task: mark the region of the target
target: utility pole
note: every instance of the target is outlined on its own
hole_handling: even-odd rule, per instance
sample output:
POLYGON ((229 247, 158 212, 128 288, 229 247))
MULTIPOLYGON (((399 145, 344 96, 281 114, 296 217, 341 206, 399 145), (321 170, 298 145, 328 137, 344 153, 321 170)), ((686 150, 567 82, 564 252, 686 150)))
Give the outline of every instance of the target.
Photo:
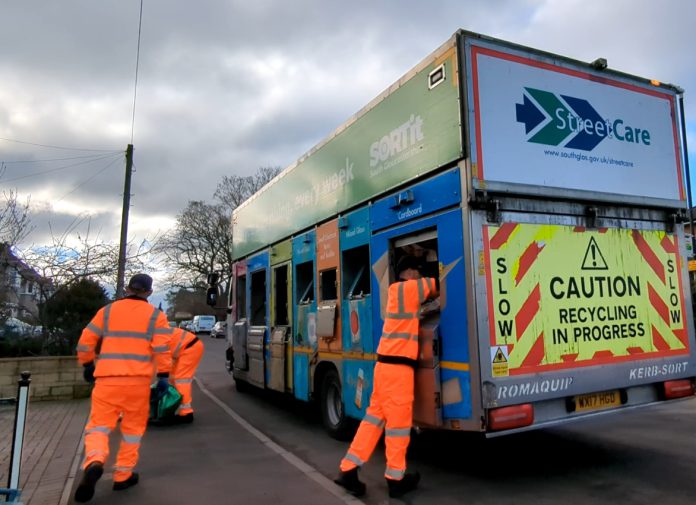
POLYGON ((126 152, 126 167, 123 196, 123 203, 119 254, 116 293, 116 299, 122 298, 124 294, 124 282, 127 246, 127 235, 129 215, 131 188, 132 165, 133 159, 133 144, 128 144, 126 152))

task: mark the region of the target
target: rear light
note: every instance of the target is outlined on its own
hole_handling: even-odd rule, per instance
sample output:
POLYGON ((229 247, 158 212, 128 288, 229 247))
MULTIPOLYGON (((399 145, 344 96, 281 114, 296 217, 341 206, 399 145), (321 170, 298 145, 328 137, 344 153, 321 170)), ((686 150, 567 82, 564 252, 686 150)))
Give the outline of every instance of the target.
POLYGON ((493 409, 489 410, 489 428, 494 431, 510 429, 524 427, 533 424, 534 420, 534 412, 532 404, 518 405, 493 409))
POLYGON ((694 383, 689 379, 683 379, 681 380, 666 381, 663 383, 665 399, 672 399, 694 395, 694 383))

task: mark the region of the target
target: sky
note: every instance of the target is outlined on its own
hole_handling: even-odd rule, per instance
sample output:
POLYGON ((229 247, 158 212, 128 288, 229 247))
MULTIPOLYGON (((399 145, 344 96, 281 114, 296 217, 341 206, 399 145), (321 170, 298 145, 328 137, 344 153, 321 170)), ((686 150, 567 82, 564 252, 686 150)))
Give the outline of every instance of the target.
POLYGON ((189 200, 211 200, 216 186, 224 175, 250 175, 260 166, 289 166, 461 28, 585 61, 606 57, 611 68, 684 87, 689 151, 696 150, 696 60, 693 35, 696 3, 690 0, 446 0, 442 1, 390 0, 196 0, 144 0, 136 102, 133 111, 140 0, 27 0, 0 2, 0 163, 4 163, 0 191, 16 190, 21 199, 30 198, 34 230, 23 246, 49 244, 51 234, 90 232, 106 241, 119 241, 126 145, 134 143, 134 162, 129 239, 139 241, 166 231, 189 200))

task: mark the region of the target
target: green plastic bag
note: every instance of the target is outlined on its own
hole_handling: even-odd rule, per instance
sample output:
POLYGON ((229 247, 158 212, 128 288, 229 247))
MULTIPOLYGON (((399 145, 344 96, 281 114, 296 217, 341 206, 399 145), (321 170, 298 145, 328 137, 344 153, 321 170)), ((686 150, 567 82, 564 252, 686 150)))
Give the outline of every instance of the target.
POLYGON ((162 398, 158 402, 156 384, 151 386, 150 407, 150 420, 162 420, 174 416, 181 402, 182 398, 179 392, 170 383, 168 390, 162 398))

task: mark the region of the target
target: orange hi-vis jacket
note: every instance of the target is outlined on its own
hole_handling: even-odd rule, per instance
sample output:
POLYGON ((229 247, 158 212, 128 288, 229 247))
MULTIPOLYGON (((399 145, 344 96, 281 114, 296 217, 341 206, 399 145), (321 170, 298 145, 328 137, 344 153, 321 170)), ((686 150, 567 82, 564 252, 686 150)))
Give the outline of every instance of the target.
POLYGON ((196 335, 181 328, 173 328, 171 331, 171 337, 169 345, 172 356, 173 363, 176 363, 182 352, 192 342, 198 338, 196 335))
POLYGON ((170 346, 171 329, 164 313, 141 298, 130 296, 107 305, 100 309, 81 334, 77 348, 78 361, 83 365, 96 360, 95 377, 99 383, 119 384, 124 385, 146 383, 150 383, 154 373, 153 360, 158 373, 170 373, 172 365, 170 346))
POLYGON ((402 357, 415 361, 418 357, 419 309, 426 298, 435 296, 437 292, 434 278, 422 278, 396 282, 389 286, 385 319, 382 334, 377 351, 377 355, 384 356, 402 357))

